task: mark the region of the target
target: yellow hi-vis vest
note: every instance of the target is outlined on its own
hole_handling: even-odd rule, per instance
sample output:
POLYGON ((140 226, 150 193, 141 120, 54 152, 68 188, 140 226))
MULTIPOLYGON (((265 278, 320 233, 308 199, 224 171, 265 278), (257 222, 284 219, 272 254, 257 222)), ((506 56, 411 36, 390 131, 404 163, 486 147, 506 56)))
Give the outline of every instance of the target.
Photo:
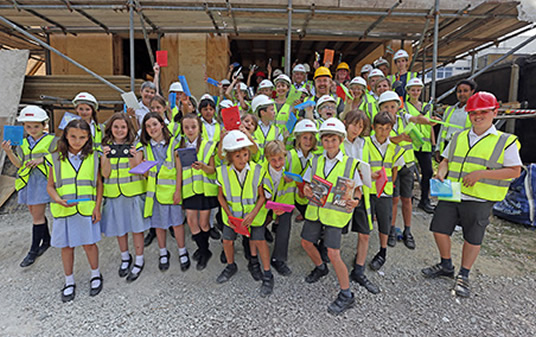
POLYGON ((294 196, 296 192, 296 183, 293 181, 287 183, 284 178, 284 174, 283 173, 277 189, 275 189, 273 180, 270 174, 269 165, 267 161, 263 166, 265 173, 263 180, 263 185, 266 191, 271 194, 270 200, 274 202, 286 204, 290 205, 294 205, 294 196))
MULTIPOLYGON (((432 152, 432 146, 431 139, 432 129, 431 125, 426 124, 416 124, 415 126, 417 127, 423 136, 424 143, 421 148, 414 147, 414 151, 432 152)), ((431 104, 426 103, 422 103, 422 113, 416 108, 408 101, 404 101, 404 107, 406 111, 413 116, 423 115, 431 120, 433 108, 431 104)))
POLYGON ((48 160, 52 165, 52 172, 56 190, 61 199, 66 200, 88 198, 92 200, 81 202, 76 205, 68 208, 53 202, 50 203, 50 209, 53 217, 58 218, 66 217, 74 215, 78 213, 84 216, 92 216, 96 203, 96 190, 99 168, 99 158, 95 151, 83 159, 77 172, 67 158, 60 161, 58 152, 47 155, 48 160))
MULTIPOLYGON (((444 151, 446 142, 449 141, 446 137, 447 137, 447 132, 449 127, 441 125, 441 142, 439 145, 439 150, 441 154, 444 151)), ((443 120, 447 123, 451 123, 450 121, 452 116, 455 109, 455 106, 448 106, 444 113, 443 118, 443 120)), ((469 118, 469 114, 467 114, 466 120, 464 126, 463 124, 464 130, 469 129, 470 129, 472 125, 470 120, 469 118)))
MULTIPOLYGON (((285 170, 303 176, 307 168, 310 164, 310 161, 306 159, 303 155, 299 156, 296 149, 291 149, 293 150, 288 151, 287 160, 285 166, 285 170)), ((309 201, 306 197, 300 197, 296 188, 295 196, 295 200, 298 204, 303 205, 307 205, 309 201)))
MULTIPOLYGON (((323 207, 319 207, 313 204, 308 204, 305 215, 305 219, 312 221, 320 221, 323 225, 342 228, 348 224, 352 217, 352 212, 348 213, 344 212, 339 207, 332 205, 334 194, 331 190, 323 207)), ((332 190, 337 182, 338 177, 344 177, 353 179, 355 170, 359 162, 343 154, 343 161, 338 161, 326 177, 324 174, 325 156, 323 155, 313 157, 311 165, 312 175, 316 175, 328 181, 333 185, 332 190)))
MULTIPOLYGON (((129 197, 140 195, 146 193, 146 178, 142 175, 129 173, 131 166, 130 168, 129 158, 110 158, 111 171, 109 177, 104 179, 103 190, 103 196, 107 198, 116 198, 122 195, 129 197)), ((142 148, 142 144, 138 143, 136 149, 142 148)))
MULTIPOLYGON (((396 74, 388 75, 387 78, 390 82, 392 87, 397 80, 400 80, 400 74, 397 72, 396 74)), ((405 74, 407 74, 405 83, 403 83, 403 87, 405 88, 405 85, 406 87, 408 81, 413 78, 416 78, 418 74, 415 72, 409 72, 409 71, 405 74)))
POLYGON ((261 162, 264 161, 264 148, 267 143, 274 140, 278 139, 280 132, 278 127, 273 123, 271 123, 267 134, 265 136, 260 126, 258 126, 253 135, 254 138, 257 143, 258 147, 258 154, 257 154, 258 158, 257 162, 261 162))
MULTIPOLYGON (((189 166, 187 167, 182 167, 182 198, 184 199, 192 197, 195 195, 205 195, 205 181, 208 181, 209 177, 205 174, 203 170, 197 170, 189 166)), ((197 160, 208 165, 210 160, 214 153, 214 142, 203 139, 197 141, 201 141, 197 155, 197 160)), ((213 192, 211 196, 215 196, 213 192)))
POLYGON ((92 136, 93 144, 93 148, 96 149, 100 149, 102 141, 103 135, 103 130, 105 129, 105 125, 103 124, 95 124, 94 127, 95 133, 93 137, 92 136))
POLYGON ((176 122, 173 119, 167 126, 167 127, 170 132, 172 136, 172 138, 176 138, 180 139, 181 135, 181 124, 176 122))
MULTIPOLYGON (((371 137, 365 137, 365 145, 363 151, 363 160, 369 163, 371 172, 372 173, 385 168, 388 181, 383 191, 386 195, 391 196, 393 192, 393 188, 392 171, 395 163, 403 154, 404 150, 399 146, 398 146, 393 143, 389 143, 386 151, 383 155, 373 142, 371 137)), ((377 194, 376 185, 374 182, 370 191, 371 194, 377 194)))
MULTIPOLYGON (((172 138, 166 150, 166 158, 158 172, 157 165, 155 165, 149 170, 147 182, 147 189, 144 212, 144 217, 146 218, 152 216, 154 201, 154 197, 161 204, 173 205, 173 195, 176 189, 176 183, 177 173, 175 165, 175 150, 178 144, 177 140, 172 138)), ((154 156, 151 144, 150 143, 146 146, 144 146, 144 157, 149 161, 155 161, 155 156, 154 156)))
POLYGON ((361 103, 359 107, 359 109, 365 112, 371 123, 370 122, 371 125, 373 121, 376 114, 378 113, 378 109, 377 102, 372 95, 371 95, 365 91, 363 95, 361 103))
POLYGON ((284 103, 280 109, 279 110, 278 112, 276 109, 275 120, 275 124, 279 129, 281 134, 286 128, 286 124, 289 118, 289 114, 294 112, 291 112, 291 104, 285 103, 284 103))
POLYGON ((215 123, 214 133, 212 139, 210 139, 206 126, 204 122, 202 122, 202 138, 206 140, 209 140, 215 143, 219 142, 221 137, 221 130, 222 128, 220 124, 219 123, 215 123))
MULTIPOLYGON (((26 167, 27 162, 44 157, 56 149, 57 138, 53 135, 49 134, 44 134, 36 143, 31 150, 27 138, 24 138, 21 146, 16 147, 15 151, 22 164, 17 173, 15 185, 16 190, 18 191, 26 186, 30 174, 33 168, 26 167)), ((48 167, 44 162, 34 168, 38 169, 46 177, 48 177, 48 167)))
MULTIPOLYGON (((405 151, 403 156, 407 167, 409 168, 415 165, 415 158, 413 146, 411 142, 405 141, 401 141, 398 145, 405 151)), ((399 116, 397 116, 396 130, 394 126, 391 131, 390 136, 396 136, 401 135, 404 131, 404 126, 403 119, 399 116)))
MULTIPOLYGON (((479 140, 472 146, 469 145, 469 134, 470 130, 466 130, 454 134, 449 146, 448 161, 448 173, 447 178, 452 181, 461 182, 466 175, 474 171, 481 170, 494 170, 503 168, 505 149, 515 143, 520 147, 517 136, 497 131, 497 135, 489 134, 479 140)), ((500 180, 490 179, 481 179, 471 187, 461 186, 461 192, 466 195, 490 201, 501 201, 505 198, 511 179, 500 180)))
MULTIPOLYGON (((233 216, 242 219, 254 209, 259 197, 258 192, 258 187, 262 185, 263 177, 265 172, 261 165, 249 161, 250 168, 247 173, 243 184, 241 185, 236 172, 230 165, 223 165, 217 168, 217 180, 221 187, 225 198, 233 216)), ((267 213, 267 209, 263 206, 252 222, 251 226, 256 227, 262 226, 265 221, 267 213)), ((222 218, 224 223, 229 227, 229 222, 228 215, 222 211, 222 218)))

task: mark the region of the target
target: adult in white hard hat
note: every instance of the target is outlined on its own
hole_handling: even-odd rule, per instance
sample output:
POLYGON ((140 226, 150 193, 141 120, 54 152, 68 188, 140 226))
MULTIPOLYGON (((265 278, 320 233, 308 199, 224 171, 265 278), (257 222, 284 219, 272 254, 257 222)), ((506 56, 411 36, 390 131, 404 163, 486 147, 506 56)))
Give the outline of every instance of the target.
POLYGON ((379 69, 375 68, 377 69, 373 69, 368 75, 368 86, 372 89, 368 92, 377 99, 377 97, 374 92, 373 89, 375 86, 376 82, 382 78, 385 78, 385 74, 379 69))
POLYGON ((257 94, 262 94, 271 97, 272 93, 273 93, 274 85, 270 80, 266 79, 264 80, 262 80, 259 85, 257 90, 257 94))
POLYGON ((305 66, 302 64, 298 64, 293 68, 292 75, 292 81, 296 88, 299 88, 305 85, 305 84, 307 77, 306 73, 307 73, 305 66))
POLYGON ((409 55, 405 50, 401 49, 395 53, 393 58, 397 71, 396 73, 388 76, 388 78, 394 91, 396 91, 399 95, 405 99, 407 91, 406 87, 408 82, 412 79, 417 78, 417 72, 408 72, 409 64, 409 55))
POLYGON ((374 68, 380 69, 385 75, 389 74, 390 66, 388 61, 382 57, 379 58, 373 62, 374 68))
POLYGON ((360 76, 366 80, 367 80, 369 74, 373 69, 372 65, 368 64, 364 64, 366 65, 363 65, 360 71, 360 76))

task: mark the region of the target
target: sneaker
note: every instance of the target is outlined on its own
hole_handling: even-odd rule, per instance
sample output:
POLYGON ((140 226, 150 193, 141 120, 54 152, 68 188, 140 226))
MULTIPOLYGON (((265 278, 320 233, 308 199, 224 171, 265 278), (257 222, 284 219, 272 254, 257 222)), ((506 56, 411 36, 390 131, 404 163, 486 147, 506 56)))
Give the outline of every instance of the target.
POLYGON ((220 275, 218 277, 216 281, 218 283, 224 283, 230 280, 230 279, 237 271, 237 266, 234 262, 233 264, 228 264, 224 269, 220 275))
POLYGON ((393 247, 397 246, 396 245, 397 239, 396 227, 394 226, 392 226, 389 233, 388 240, 388 246, 393 247))
POLYGON ((209 230, 209 235, 211 239, 215 240, 219 240, 221 239, 221 235, 219 231, 214 227, 209 230))
POLYGON ((272 274, 268 277, 265 275, 263 275, 262 280, 262 284, 260 290, 260 294, 262 297, 266 297, 272 294, 274 285, 274 278, 272 274))
POLYGON ((356 282, 368 290, 371 294, 376 294, 380 293, 380 288, 369 280, 364 274, 358 274, 354 269, 350 275, 350 279, 356 282))
POLYGON ((456 295, 461 297, 468 298, 470 295, 470 286, 468 277, 458 274, 456 278, 453 290, 455 291, 456 295))
POLYGON ((35 262, 38 255, 37 252, 35 252, 29 251, 25 258, 23 260, 20 264, 20 267, 27 267, 31 265, 35 262))
POLYGON ((454 267, 453 265, 450 269, 446 269, 439 263, 437 264, 423 269, 421 271, 424 276, 428 278, 436 278, 442 276, 450 277, 454 277, 454 267))
POLYGON ((205 254, 201 254, 198 260, 196 267, 197 270, 201 270, 205 269, 212 255, 211 251, 207 251, 207 253, 205 254))
POLYGON ((413 235, 409 232, 408 232, 404 235, 403 236, 403 241, 406 247, 413 250, 416 246, 415 241, 413 235))
POLYGON ((127 260, 121 260, 120 269, 119 267, 118 273, 120 278, 127 276, 129 272, 129 270, 132 264, 133 259, 131 254, 129 254, 129 259, 127 260), (126 268, 122 268, 122 264, 124 263, 128 263, 128 264, 126 268))
POLYGON ((328 270, 327 265, 324 270, 322 270, 317 267, 314 268, 311 272, 305 279, 306 282, 309 283, 314 283, 318 281, 321 278, 325 276, 329 273, 329 268, 328 270))
POLYGON ((146 247, 150 245, 153 241, 156 236, 156 233, 150 229, 147 235, 145 236, 144 241, 144 246, 146 247))
POLYGON ((348 309, 354 306, 355 300, 354 294, 352 292, 351 297, 347 297, 341 292, 340 291, 337 297, 334 302, 331 303, 328 307, 328 312, 334 315, 338 315, 342 313, 348 309))
POLYGON ((431 205, 429 201, 427 202, 421 202, 418 204, 418 208, 422 209, 424 211, 429 214, 433 214, 435 210, 435 207, 431 205))
POLYGON ((291 270, 285 262, 283 261, 272 260, 271 263, 271 264, 278 273, 283 276, 289 276, 292 272, 291 270))
POLYGON ((374 271, 376 271, 380 269, 384 264, 386 260, 386 259, 378 253, 374 256, 373 260, 369 263, 369 267, 374 271))
POLYGON ((261 271, 261 267, 259 261, 253 262, 250 261, 248 264, 248 269, 251 275, 255 281, 257 281, 261 280, 263 275, 261 271))

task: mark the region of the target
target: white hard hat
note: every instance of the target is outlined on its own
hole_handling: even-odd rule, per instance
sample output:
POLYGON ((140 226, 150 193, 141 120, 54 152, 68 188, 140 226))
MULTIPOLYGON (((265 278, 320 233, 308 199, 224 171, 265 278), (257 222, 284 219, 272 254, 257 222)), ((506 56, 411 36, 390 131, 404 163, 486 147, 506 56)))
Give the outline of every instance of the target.
POLYGON ((253 144, 246 135, 242 132, 238 130, 230 130, 225 136, 222 142, 222 152, 225 153, 230 151, 234 151, 251 146, 253 144))
POLYGON ((80 92, 80 93, 76 95, 72 102, 75 107, 78 105, 83 103, 91 106, 96 110, 98 110, 98 103, 96 99, 92 94, 85 92, 80 92))
POLYGON ((343 122, 336 118, 332 117, 323 122, 321 126, 319 131, 321 136, 325 134, 337 134, 346 137, 346 130, 344 125, 343 122))
POLYGON ((270 80, 266 79, 261 81, 258 87, 258 89, 269 88, 273 88, 274 86, 272 82, 270 80))
POLYGON ((283 74, 283 71, 281 69, 277 69, 273 72, 273 76, 276 77, 282 74, 283 74))
POLYGON ((310 93, 308 89, 304 86, 305 87, 298 88, 297 91, 303 93, 304 93, 308 96, 310 96, 310 93))
POLYGON ((274 104, 274 101, 270 98, 268 96, 264 95, 260 94, 262 95, 259 95, 254 98, 253 99, 251 103, 251 107, 254 113, 258 113, 256 112, 261 108, 266 107, 272 104, 274 104))
POLYGON ((180 82, 174 82, 170 85, 169 90, 169 92, 184 92, 183 89, 183 88, 180 82))
POLYGON ((404 58, 409 59, 409 55, 405 50, 401 49, 395 53, 393 57, 393 61, 395 61, 400 58, 404 58))
POLYGON ((309 73, 311 69, 310 68, 309 64, 306 63, 304 64, 303 65, 306 72, 307 73, 309 73))
POLYGON ((366 65, 362 66, 360 73, 363 74, 363 73, 367 73, 371 71, 372 71, 373 67, 369 64, 364 64, 366 65))
POLYGON ((220 82, 222 86, 226 85, 230 85, 231 83, 228 79, 224 79, 220 81, 220 82))
POLYGON ((383 92, 380 96, 378 100, 378 105, 380 105, 383 103, 391 101, 397 101, 400 105, 401 103, 401 102, 400 98, 396 92, 392 91, 388 90, 390 91, 383 92))
POLYGON ((246 84, 242 82, 240 82, 239 85, 240 90, 243 91, 247 91, 248 88, 246 84))
POLYGON ((46 111, 39 107, 34 105, 29 105, 27 106, 21 110, 19 117, 18 116, 17 121, 22 123, 25 122, 43 122, 48 120, 49 118, 46 112, 46 111))
POLYGON ((285 82, 289 86, 291 85, 291 81, 289 77, 283 73, 275 78, 274 83, 277 84, 279 82, 285 82))
POLYGON ((306 73, 306 70, 304 65, 302 64, 297 64, 293 69, 292 73, 293 72, 302 72, 306 73))
POLYGON ((317 109, 319 109, 321 105, 325 104, 323 103, 331 102, 336 104, 337 102, 332 96, 328 95, 324 95, 318 100, 317 105, 317 109))
POLYGON ((356 85, 360 85, 366 88, 367 87, 367 83, 365 79, 360 76, 356 76, 358 77, 355 77, 350 81, 349 86, 356 85))
POLYGON ((314 122, 308 119, 303 119, 297 123, 293 132, 295 134, 304 133, 306 132, 317 133, 318 131, 314 122))
POLYGON ((375 77, 373 76, 378 76, 385 77, 385 75, 380 69, 374 68, 376 69, 371 70, 368 76, 368 78, 375 77))
POLYGON ((421 79, 419 78, 413 78, 409 80, 406 85, 406 89, 408 89, 410 87, 415 86, 424 87, 424 85, 421 79))
POLYGON ((378 58, 378 59, 373 62, 374 67, 376 67, 376 68, 380 66, 381 65, 389 65, 389 62, 385 59, 381 57, 378 58))
POLYGON ((200 97, 199 102, 200 102, 204 100, 209 100, 213 102, 214 103, 215 103, 214 99, 211 94, 206 93, 208 94, 205 94, 200 97))
POLYGON ((219 107, 222 109, 229 108, 233 106, 234 104, 231 100, 225 99, 226 100, 222 100, 219 104, 219 107))

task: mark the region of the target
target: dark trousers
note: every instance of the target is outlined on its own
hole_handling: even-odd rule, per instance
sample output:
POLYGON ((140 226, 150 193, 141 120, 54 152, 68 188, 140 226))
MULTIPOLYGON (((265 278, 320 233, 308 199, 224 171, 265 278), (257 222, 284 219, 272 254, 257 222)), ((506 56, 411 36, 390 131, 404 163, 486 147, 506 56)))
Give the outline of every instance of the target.
POLYGON ((275 236, 274 245, 272 255, 272 259, 275 260, 285 262, 287 261, 289 241, 290 236, 291 224, 291 213, 284 213, 282 216, 278 216, 279 222, 276 229, 275 236))
POLYGON ((421 173, 421 180, 420 184, 421 188, 421 195, 420 204, 424 203, 429 202, 430 179, 431 179, 433 174, 432 161, 432 153, 430 152, 414 151, 414 153, 419 165, 421 173))

